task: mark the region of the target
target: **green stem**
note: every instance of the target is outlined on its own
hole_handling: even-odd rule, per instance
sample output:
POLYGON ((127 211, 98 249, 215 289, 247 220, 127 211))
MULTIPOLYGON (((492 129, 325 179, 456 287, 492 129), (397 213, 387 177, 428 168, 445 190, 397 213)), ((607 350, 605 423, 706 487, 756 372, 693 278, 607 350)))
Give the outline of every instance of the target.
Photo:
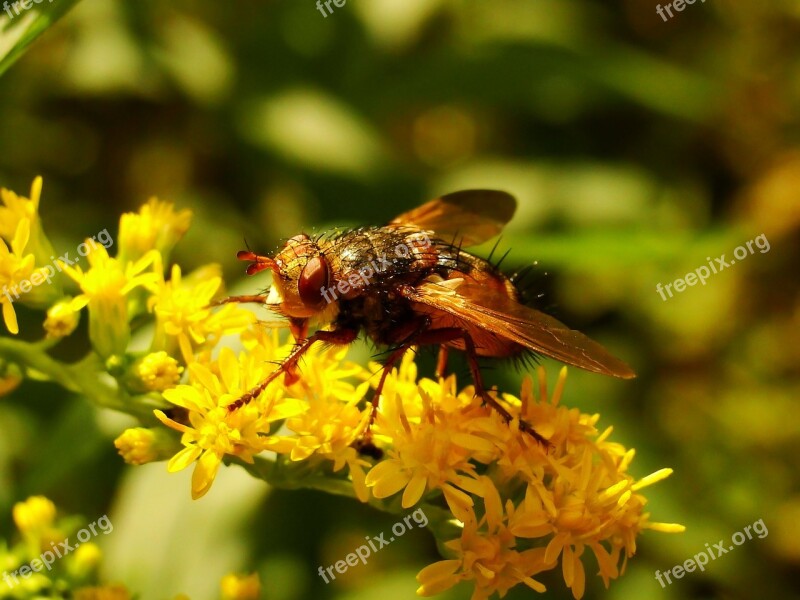
POLYGON ((67 389, 74 392, 80 392, 80 385, 67 366, 52 358, 45 352, 52 345, 48 342, 30 343, 0 336, 0 355, 17 364, 24 369, 44 375, 50 380, 57 382, 67 389))
POLYGON ((146 422, 153 421, 152 409, 141 404, 133 402, 110 381, 106 379, 107 375, 99 358, 92 354, 74 365, 68 365, 54 359, 46 353, 53 344, 49 341, 30 343, 0 336, 0 355, 24 369, 35 372, 60 385, 69 391, 83 395, 98 407, 107 408, 131 414, 146 422))
MULTIPOLYGON (((349 480, 319 471, 323 460, 314 468, 313 461, 293 462, 279 456, 277 460, 256 457, 253 464, 236 461, 252 475, 266 482, 272 487, 280 489, 311 489, 335 495, 356 499, 353 485, 349 480)), ((422 509, 428 520, 428 527, 437 539, 446 540, 458 537, 461 531, 452 524, 453 516, 448 509, 429 503, 424 502, 415 506, 413 510, 422 509)), ((412 509, 403 509, 399 494, 388 500, 374 498, 370 493, 367 503, 375 509, 391 514, 398 515, 411 512, 412 509)))

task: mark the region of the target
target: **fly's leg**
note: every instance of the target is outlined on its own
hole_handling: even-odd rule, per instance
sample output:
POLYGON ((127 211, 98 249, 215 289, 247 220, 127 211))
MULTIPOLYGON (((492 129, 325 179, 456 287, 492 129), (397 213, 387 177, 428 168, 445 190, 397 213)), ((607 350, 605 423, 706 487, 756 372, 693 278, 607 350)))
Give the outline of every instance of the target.
POLYGON ((297 343, 291 352, 278 367, 256 386, 227 406, 228 411, 232 412, 249 403, 266 389, 268 385, 282 374, 292 375, 299 360, 311 347, 315 342, 321 342, 339 345, 345 345, 355 341, 358 332, 348 329, 331 331, 318 331, 309 337, 297 343))
POLYGON ((439 350, 436 369, 435 374, 437 378, 443 378, 446 376, 447 368, 448 361, 449 349, 445 344, 440 344, 439 350))
POLYGON ((367 425, 364 431, 361 435, 352 445, 359 453, 378 458, 382 455, 382 451, 375 446, 372 442, 372 428, 376 418, 382 392, 387 376, 394 366, 410 348, 413 344, 403 344, 392 351, 382 367, 381 377, 373 395, 371 400, 370 417, 367 425))
MULTIPOLYGON (((480 396, 484 403, 489 405, 501 415, 507 423, 513 420, 513 416, 495 399, 486 391, 478 362, 478 356, 474 342, 468 331, 460 328, 442 328, 426 331, 417 336, 415 342, 420 345, 431 344, 443 344, 457 340, 463 340, 465 351, 475 388, 476 395, 480 396)), ((520 419, 520 430, 526 432, 545 448, 549 448, 551 444, 528 423, 520 419)))
POLYGON ((241 295, 239 296, 232 296, 219 300, 210 303, 210 306, 219 306, 230 303, 253 303, 266 304, 266 296, 262 295, 241 295))
POLYGON ((406 351, 417 344, 418 336, 430 327, 430 321, 427 317, 406 324, 396 329, 393 333, 392 338, 400 340, 384 362, 380 379, 371 400, 371 410, 368 424, 361 436, 353 445, 361 454, 373 455, 380 451, 372 443, 372 428, 377 415, 382 391, 389 373, 402 358, 406 351))

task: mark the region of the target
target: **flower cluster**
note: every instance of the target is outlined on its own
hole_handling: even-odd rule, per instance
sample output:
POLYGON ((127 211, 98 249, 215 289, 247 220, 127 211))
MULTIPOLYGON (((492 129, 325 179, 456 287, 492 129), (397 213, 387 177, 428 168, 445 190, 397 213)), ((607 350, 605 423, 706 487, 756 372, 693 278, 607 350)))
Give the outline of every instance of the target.
POLYGON ((189 228, 192 214, 189 210, 176 211, 171 203, 151 199, 136 213, 124 213, 120 220, 115 257, 108 250, 115 242, 101 245, 89 238, 84 242, 87 265, 72 264, 79 261, 54 259, 54 251, 42 228, 38 210, 42 189, 42 179, 37 177, 31 188, 30 199, 0 188, 0 238, 0 283, 5 286, 0 297, 5 325, 10 333, 17 334, 19 330, 14 301, 47 311, 43 323, 46 338, 53 343, 75 332, 83 309, 88 311, 89 337, 94 353, 117 379, 122 393, 134 395, 150 392, 161 392, 176 385, 184 368, 199 354, 209 354, 223 336, 241 332, 255 321, 254 314, 232 304, 214 312, 210 307, 211 302, 224 296, 220 267, 214 264, 203 266, 185 276, 178 265, 169 266, 169 253, 189 228), (129 347, 133 324, 149 317, 156 322, 148 351, 132 352, 129 347), (18 297, 9 292, 40 270, 51 262, 59 269, 48 283, 18 297), (63 290, 67 286, 77 287, 77 292, 66 296, 63 290))
POLYGON ((303 462, 308 468, 293 471, 297 478, 307 477, 310 470, 335 476, 352 486, 353 495, 363 501, 390 499, 397 495, 404 510, 422 503, 446 508, 451 520, 438 528, 454 537, 444 545, 453 557, 429 566, 419 574, 419 595, 431 596, 464 580, 475 585, 474 599, 487 598, 522 583, 541 593, 545 587, 533 578, 535 574, 561 566, 565 582, 577 599, 583 596, 586 578, 581 557, 588 548, 594 555, 605 585, 624 572, 626 560, 635 553, 637 536, 644 528, 673 533, 683 530, 682 526, 650 522, 641 489, 670 475, 666 468, 638 481, 627 472, 635 452, 609 440, 611 429, 597 431, 598 415, 588 415, 560 404, 567 368, 562 369, 553 395, 547 395, 544 369, 538 370, 539 398, 535 396, 532 378, 526 378, 519 398, 508 395, 498 398, 508 410, 534 424, 552 442, 549 450, 519 431, 518 420, 510 425, 475 398, 471 386, 458 391, 454 376, 438 381, 418 378, 411 352, 387 378, 372 440, 384 452, 378 461, 359 455, 354 444, 366 427, 370 412, 363 401, 378 364, 367 369, 344 361, 342 348, 313 349, 306 357, 302 378, 290 385, 277 382, 246 407, 232 413, 225 407, 266 375, 292 347, 279 344, 275 335, 252 330, 242 335, 245 348, 238 356, 224 348, 217 361, 189 366, 189 383, 165 392, 165 397, 188 413, 189 426, 158 414, 163 423, 181 432, 184 449, 173 457, 168 467, 174 471, 194 463, 193 497, 206 494, 225 455, 251 463, 262 449, 275 452, 282 473, 303 462))
POLYGON ((0 299, 4 323, 10 333, 17 334, 19 330, 13 302, 20 297, 24 303, 39 307, 51 303, 60 292, 59 285, 36 288, 21 296, 17 290, 30 282, 34 276, 43 277, 42 266, 52 258, 52 247, 43 232, 38 214, 38 209, 42 187, 42 179, 37 176, 31 187, 30 198, 22 197, 4 188, 0 189, 0 239, 0 283, 3 287, 0 299))
MULTIPOLYGON (((0 583, 0 597, 7 597, 4 592, 8 592, 15 598, 57 597, 50 595, 67 590, 74 590, 77 598, 88 597, 85 592, 97 584, 97 573, 102 557, 99 547, 93 542, 84 543, 61 558, 56 557, 54 550, 79 528, 81 520, 73 517, 57 518, 55 505, 47 497, 35 496, 15 505, 12 512, 13 518, 21 538, 16 545, 9 546, 0 542, 0 563, 3 571, 0 583), (55 560, 42 560, 43 556, 51 557, 55 560)), ((107 595, 108 598, 131 598, 126 595, 107 595)), ((115 586, 102 588, 108 590, 115 586)))
MULTIPOLYGON (((117 583, 103 583, 98 574, 103 558, 102 550, 94 542, 70 543, 69 538, 80 526, 82 519, 74 516, 58 517, 56 507, 51 500, 43 496, 34 496, 14 505, 12 513, 20 538, 14 546, 0 540, 0 569, 4 570, 0 577, 0 599, 9 597, 22 600, 49 598, 72 598, 76 600, 130 600, 135 597, 124 585, 117 583), (58 549, 66 546, 75 550, 63 555, 58 549)), ((260 582, 257 574, 242 575, 228 574, 220 582, 220 597, 224 600, 257 600, 260 596, 260 582)), ((174 600, 191 600, 184 593, 174 600)))
MULTIPOLYGON (((87 309, 92 356, 75 367, 43 373, 101 404, 139 416, 142 426, 125 430, 115 442, 122 457, 133 465, 168 459, 169 472, 193 468, 191 495, 197 499, 208 493, 222 464, 237 463, 274 486, 312 488, 350 496, 395 513, 420 505, 431 517, 429 526, 447 555, 418 574, 420 596, 434 595, 463 581, 474 585, 473 600, 486 599, 520 584, 543 593, 537 574, 559 567, 575 598, 582 598, 587 582, 582 558, 592 553, 605 585, 623 573, 642 530, 681 531, 682 526, 651 522, 641 490, 672 473, 665 468, 639 480, 627 472, 635 453, 610 440, 611 429, 597 430, 598 418, 560 404, 567 370, 562 370, 552 394, 548 394, 544 369, 525 379, 519 396, 495 393, 495 399, 515 418, 509 423, 476 397, 472 386, 459 389, 455 376, 435 380, 419 377, 412 352, 387 376, 373 424, 370 401, 381 364, 360 365, 346 359, 347 348, 314 346, 296 369, 278 378, 236 411, 228 407, 260 384, 292 350, 292 343, 257 321, 254 313, 232 303, 214 306, 225 295, 219 266, 207 265, 186 275, 168 260, 170 252, 189 226, 191 214, 152 199, 139 212, 122 215, 116 256, 110 256, 105 247, 95 247, 88 256, 88 268, 63 264, 63 272, 80 288, 73 298, 54 288, 43 324, 50 344, 74 332, 81 311, 87 309), (143 353, 130 351, 133 324, 152 323, 149 349, 143 353), (520 429, 520 419, 532 424, 550 443, 546 448, 520 429), (89 368, 112 376, 116 385, 97 391, 97 373, 83 373, 89 368)), ((37 178, 28 201, 3 190, 4 212, 0 208, 0 233, 7 242, 0 270, 7 283, 29 275, 49 249, 36 213, 42 184, 37 178)), ((252 579, 232 577, 223 582, 223 588, 247 598, 256 585, 252 579)), ((9 331, 18 331, 13 307, 4 302, 4 316, 9 331)), ((18 368, 25 373, 25 351, 17 350, 18 368)))

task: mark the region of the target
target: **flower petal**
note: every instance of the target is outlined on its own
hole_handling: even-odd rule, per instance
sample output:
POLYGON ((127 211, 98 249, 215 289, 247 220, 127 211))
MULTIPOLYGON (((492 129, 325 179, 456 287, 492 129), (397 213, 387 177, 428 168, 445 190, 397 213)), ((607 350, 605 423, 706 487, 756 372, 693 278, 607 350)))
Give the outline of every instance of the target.
POLYGON ((221 458, 214 450, 207 450, 196 464, 192 477, 192 498, 197 499, 205 495, 209 490, 212 485, 221 462, 221 458))
POLYGON ((203 451, 198 447, 194 445, 183 449, 173 456, 168 463, 167 470, 172 473, 182 470, 194 462, 200 455, 203 451))

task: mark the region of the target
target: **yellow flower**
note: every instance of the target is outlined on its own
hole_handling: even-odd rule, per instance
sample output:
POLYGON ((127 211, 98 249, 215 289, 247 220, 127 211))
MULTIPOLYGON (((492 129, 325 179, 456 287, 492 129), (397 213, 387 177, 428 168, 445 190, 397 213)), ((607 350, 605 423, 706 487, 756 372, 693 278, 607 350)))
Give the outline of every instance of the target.
POLYGON ((297 393, 308 402, 305 412, 287 420, 286 426, 295 436, 276 436, 265 439, 263 448, 288 455, 292 461, 302 461, 314 456, 333 462, 332 471, 337 472, 347 465, 357 497, 363 502, 368 501, 369 495, 365 482, 365 468, 371 464, 360 457, 353 445, 365 430, 370 416, 370 409, 360 409, 358 405, 363 399, 368 387, 366 382, 357 387, 347 381, 348 378, 362 376, 365 369, 352 363, 342 366, 341 361, 348 349, 333 347, 320 352, 312 349, 306 356, 305 367, 300 383, 290 387, 287 393, 291 395, 297 393))
POLYGON ((15 504, 12 511, 13 518, 17 527, 22 534, 30 557, 37 557, 41 551, 49 549, 51 543, 56 543, 64 540, 64 534, 55 526, 56 507, 49 499, 43 496, 33 496, 22 502, 15 504))
POLYGON ((175 212, 173 203, 159 201, 156 197, 151 199, 141 207, 138 213, 125 213, 120 217, 119 240, 119 259, 123 261, 136 261, 152 250, 157 250, 166 262, 174 246, 183 236, 190 227, 193 212, 187 209, 175 212))
POLYGON ((590 553, 605 584, 623 574, 627 559, 635 554, 637 537, 645 529, 666 532, 683 531, 680 525, 650 522, 641 489, 670 475, 671 469, 663 469, 638 481, 627 472, 635 452, 609 440, 611 427, 600 433, 596 427, 599 417, 560 405, 567 369, 561 371, 554 393, 548 394, 544 369, 538 371, 538 399, 531 377, 524 380, 519 398, 507 394, 495 396, 513 418, 510 424, 475 397, 472 385, 458 391, 455 376, 440 380, 418 379, 412 352, 387 376, 371 439, 385 455, 364 475, 370 461, 355 452, 371 411, 364 399, 369 385, 376 383, 377 375, 345 360, 346 348, 313 348, 306 353, 299 369, 275 380, 254 401, 231 413, 225 407, 262 381, 293 345, 278 345, 277 335, 257 326, 239 334, 245 349, 239 356, 224 348, 215 362, 204 356, 189 366, 189 383, 164 392, 164 397, 181 409, 174 418, 156 410, 157 417, 168 426, 181 432, 184 447, 167 465, 172 472, 195 463, 191 495, 196 498, 207 492, 225 455, 251 462, 263 449, 278 453, 276 468, 266 477, 292 478, 287 461, 307 461, 304 476, 317 469, 321 478, 348 468, 349 478, 359 499, 365 500, 370 487, 374 498, 388 498, 402 492, 401 505, 405 508, 443 496, 454 520, 442 519, 432 530, 442 532, 458 524, 461 536, 444 544, 449 556, 419 572, 419 595, 433 595, 463 581, 473 583, 473 600, 505 595, 515 585, 525 585, 540 593, 546 591, 535 575, 560 566, 563 579, 577 600, 585 593, 586 575, 582 558, 590 553), (520 418, 531 424, 551 442, 547 449, 520 430, 520 418))
POLYGON ((425 380, 409 394, 398 392, 405 378, 402 372, 413 360, 413 353, 406 353, 400 375, 396 371, 387 377, 381 400, 381 409, 375 425, 376 438, 390 443, 385 459, 374 466, 365 479, 376 498, 386 498, 404 489, 401 506, 408 508, 416 504, 427 491, 441 489, 451 509, 457 517, 474 504, 469 494, 483 496, 484 490, 476 475, 476 464, 471 460, 477 455, 491 456, 495 449, 492 441, 476 433, 476 419, 486 418, 489 408, 481 409, 471 393, 453 396, 452 381, 441 383, 425 380))
POLYGON ((210 349, 225 335, 241 332, 255 321, 255 315, 233 304, 227 304, 218 309, 212 309, 210 304, 221 288, 222 282, 218 266, 214 265, 201 270, 202 276, 191 274, 183 280, 179 265, 173 265, 170 280, 160 282, 157 290, 148 303, 148 308, 156 314, 156 331, 152 349, 172 351, 177 343, 184 360, 188 364, 192 362, 197 348, 210 349))
POLYGON ((125 430, 113 443, 126 463, 134 465, 141 465, 158 460, 159 456, 157 444, 158 439, 158 435, 156 430, 139 427, 125 430))
POLYGON ((151 353, 136 361, 133 367, 134 374, 144 390, 162 392, 177 385, 184 369, 179 365, 177 360, 163 351, 151 353))
POLYGON ((19 196, 15 193, 4 188, 0 189, 0 199, 4 205, 0 207, 0 236, 10 241, 14 236, 20 222, 27 219, 30 224, 30 232, 29 251, 35 256, 37 263, 44 264, 51 260, 54 253, 52 246, 44 234, 38 212, 43 181, 38 175, 31 184, 30 199, 19 196))
POLYGON ((2 291, 0 295, 3 317, 6 327, 10 333, 17 334, 19 330, 13 303, 24 291, 21 287, 21 282, 26 282, 30 285, 29 279, 33 273, 35 260, 34 255, 30 253, 25 254, 30 232, 30 220, 25 218, 18 221, 9 249, 4 240, 0 240, 0 285, 2 285, 2 291))
POLYGON ((223 348, 218 360, 208 366, 195 361, 189 367, 189 385, 180 385, 164 392, 164 399, 188 411, 188 423, 178 422, 157 409, 155 416, 166 425, 182 433, 181 441, 185 447, 169 461, 168 470, 174 472, 181 470, 196 462, 192 480, 192 496, 195 500, 207 493, 213 482, 223 457, 227 455, 236 456, 247 462, 253 462, 253 456, 262 451, 263 444, 259 434, 270 431, 270 423, 300 414, 305 408, 302 402, 286 398, 283 386, 276 383, 247 405, 233 412, 227 410, 227 406, 259 383, 275 366, 264 361, 260 353, 242 354, 238 357, 228 348, 223 348))
POLYGON ((261 585, 259 577, 257 573, 253 573, 249 575, 243 575, 229 574, 224 577, 221 582, 221 594, 222 600, 258 600, 261 596, 261 585))
POLYGON ((552 446, 547 454, 528 436, 521 435, 515 424, 506 427, 495 414, 484 420, 479 429, 500 449, 490 472, 492 479, 482 477, 486 511, 476 527, 471 507, 459 519, 465 523, 461 538, 446 545, 458 557, 429 566, 419 574, 421 595, 429 595, 469 579, 476 585, 473 599, 483 599, 497 591, 502 596, 515 579, 543 592, 520 575, 530 577, 529 569, 539 571, 555 568, 560 559, 564 581, 577 600, 584 595, 586 576, 581 557, 587 549, 592 551, 605 584, 624 572, 625 561, 635 553, 637 536, 644 529, 672 532, 683 531, 683 526, 649 522, 649 514, 643 511, 646 499, 637 491, 668 476, 672 470, 664 468, 638 482, 626 472, 634 453, 618 444, 609 442, 610 428, 599 434, 595 428, 598 418, 559 405, 567 370, 562 368, 554 394, 548 399, 544 368, 538 370, 540 396, 536 399, 530 377, 523 383, 521 400, 505 394, 503 402, 512 414, 519 414, 549 440, 552 446), (525 486, 525 497, 516 507, 510 499, 506 501, 504 517, 498 490, 518 490, 521 484, 525 486), (514 548, 523 543, 530 549, 520 553, 514 548))
POLYGON ((49 308, 43 326, 46 332, 46 339, 57 339, 68 336, 76 329, 79 322, 80 312, 72 308, 72 299, 67 299, 58 302, 49 308))
POLYGON ((128 304, 128 296, 131 291, 141 286, 153 288, 160 277, 154 272, 145 272, 158 258, 157 252, 153 251, 146 254, 134 263, 125 263, 110 257, 104 247, 87 240, 87 244, 92 248, 88 255, 90 267, 85 274, 80 266, 71 267, 61 263, 62 268, 72 279, 78 283, 83 293, 73 299, 69 308, 76 311, 88 305, 89 315, 89 337, 96 352, 104 358, 124 353, 127 347, 130 336, 129 320, 132 316, 128 304))
POLYGON ((16 525, 22 534, 35 534, 37 535, 53 526, 56 514, 56 508, 52 501, 43 496, 31 496, 26 501, 15 504, 12 511, 13 518, 16 525))
MULTIPOLYGON (((462 581, 473 581, 475 588, 471 600, 485 600, 497 592, 501 598, 513 587, 521 583, 540 593, 546 592, 546 587, 532 577, 538 573, 552 568, 552 564, 547 564, 544 548, 533 548, 521 551, 517 550, 517 538, 508 526, 508 518, 504 513, 500 495, 490 481, 485 481, 485 513, 479 522, 471 508, 468 520, 464 523, 461 538, 444 544, 458 558, 439 561, 423 569, 416 577, 421 585, 416 592, 422 596, 431 596, 439 593, 462 581)), ((514 506, 508 500, 508 510, 514 506)))
POLYGON ((90 542, 86 543, 81 543, 69 557, 68 568, 70 575, 78 579, 84 579, 97 569, 102 560, 102 553, 99 547, 95 543, 90 542))

